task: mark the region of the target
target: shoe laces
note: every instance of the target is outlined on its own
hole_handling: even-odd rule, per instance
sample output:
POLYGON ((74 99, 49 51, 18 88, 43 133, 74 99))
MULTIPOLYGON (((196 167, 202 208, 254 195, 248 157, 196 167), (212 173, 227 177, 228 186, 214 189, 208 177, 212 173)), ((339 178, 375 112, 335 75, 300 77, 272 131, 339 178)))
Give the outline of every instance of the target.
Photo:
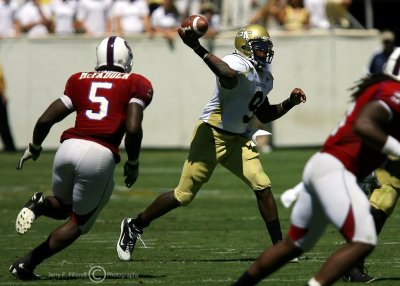
POLYGON ((368 268, 365 266, 362 267, 363 274, 368 275, 369 276, 368 272, 368 268))
POLYGON ((36 216, 41 214, 40 213, 41 209, 43 206, 44 201, 45 197, 42 193, 36 192, 25 205, 25 207, 33 211, 36 216))
POLYGON ((132 226, 128 224, 129 232, 129 237, 130 239, 128 243, 127 244, 130 251, 132 252, 136 239, 137 239, 141 242, 145 249, 146 248, 147 248, 146 244, 144 242, 141 237, 140 230, 135 226, 134 225, 132 226))
POLYGON ((139 241, 143 244, 144 248, 148 248, 147 247, 143 240, 142 239, 140 234, 137 234, 136 238, 137 237, 138 240, 139 238, 139 241))
POLYGON ((45 196, 41 193, 38 192, 36 193, 31 197, 31 201, 34 203, 38 204, 42 204, 44 201, 45 196))

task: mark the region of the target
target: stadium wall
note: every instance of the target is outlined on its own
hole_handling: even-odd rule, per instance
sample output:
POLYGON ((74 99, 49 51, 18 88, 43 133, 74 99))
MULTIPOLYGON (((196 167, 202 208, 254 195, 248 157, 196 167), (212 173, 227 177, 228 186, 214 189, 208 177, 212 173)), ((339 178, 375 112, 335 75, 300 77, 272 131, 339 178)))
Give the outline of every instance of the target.
MULTIPOLYGON (((344 114, 350 95, 348 89, 362 76, 370 55, 375 50, 381 46, 377 30, 332 30, 292 33, 278 31, 270 33, 274 44, 275 55, 271 69, 274 76, 274 88, 269 96, 271 104, 278 103, 287 98, 294 87, 300 87, 307 93, 307 103, 295 108, 282 118, 272 124, 272 141, 276 147, 303 147, 320 145, 344 114)), ((132 46, 134 57, 133 72, 141 73, 152 81, 155 91, 153 102, 145 112, 143 148, 188 148, 193 126, 204 105, 213 94, 215 78, 204 63, 178 39, 171 48, 163 38, 136 37, 127 39, 132 46)), ((17 148, 24 148, 31 140, 32 131, 36 120, 48 105, 62 94, 67 79, 73 72, 93 70, 95 63, 95 47, 101 39, 76 36, 71 38, 60 38, 30 39, 26 38, 0 39, 0 60, 3 64, 7 83, 7 92, 9 99, 9 119, 17 148)), ((70 127, 75 123, 73 113, 64 121, 54 126, 42 147, 55 149, 59 144, 59 138, 63 130, 70 127)), ((221 57, 233 50, 233 40, 234 34, 227 32, 218 37, 215 43, 215 54, 221 57)))

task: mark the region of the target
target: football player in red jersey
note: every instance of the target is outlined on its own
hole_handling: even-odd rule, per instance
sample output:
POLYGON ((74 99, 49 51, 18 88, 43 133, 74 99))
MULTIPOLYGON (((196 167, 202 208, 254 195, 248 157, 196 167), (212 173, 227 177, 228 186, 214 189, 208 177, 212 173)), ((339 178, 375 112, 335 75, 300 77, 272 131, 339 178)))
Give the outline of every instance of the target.
POLYGON ((66 222, 51 232, 47 240, 35 248, 25 256, 13 263, 9 269, 12 274, 22 280, 39 279, 33 270, 45 259, 55 254, 70 245, 79 237, 89 231, 103 207, 107 204, 114 187, 113 177, 115 166, 120 161, 119 146, 125 134, 125 147, 128 158, 124 166, 125 185, 130 188, 138 178, 139 159, 142 137, 142 127, 143 111, 152 101, 153 91, 151 82, 140 74, 131 73, 133 57, 130 47, 123 38, 112 36, 101 41, 97 48, 97 64, 95 71, 74 73, 67 81, 63 95, 52 103, 38 120, 34 128, 32 141, 17 164, 17 169, 22 169, 24 162, 29 159, 37 160, 42 149, 41 145, 53 125, 75 111, 76 115, 75 126, 63 132, 60 145, 54 159, 52 182, 53 196, 45 196, 41 193, 35 193, 17 216, 16 229, 18 233, 23 234, 30 228, 34 220, 41 215, 63 220, 69 217, 66 222))
POLYGON ((293 258, 312 248, 322 235, 329 222, 340 232, 347 242, 344 246, 331 255, 316 274, 308 281, 309 286, 331 285, 336 281, 360 259, 364 258, 372 252, 377 242, 377 237, 374 221, 370 211, 369 201, 357 182, 365 177, 381 165, 386 159, 388 155, 400 158, 400 131, 398 127, 400 123, 400 47, 391 55, 383 73, 371 76, 361 80, 352 96, 354 100, 347 112, 345 117, 328 138, 320 152, 313 155, 305 166, 300 194, 291 214, 291 225, 285 240, 264 251, 234 285, 254 285, 277 270, 293 258))
MULTIPOLYGON (((386 162, 376 170, 361 183, 362 188, 369 197, 369 201, 371 206, 371 213, 374 219, 377 235, 379 236, 387 220, 393 212, 396 206, 400 191, 400 162, 399 158, 390 156, 386 162)), ((361 259, 348 271, 342 276, 342 280, 346 282, 362 282, 369 283, 379 279, 367 273, 365 265, 365 260, 361 259)))

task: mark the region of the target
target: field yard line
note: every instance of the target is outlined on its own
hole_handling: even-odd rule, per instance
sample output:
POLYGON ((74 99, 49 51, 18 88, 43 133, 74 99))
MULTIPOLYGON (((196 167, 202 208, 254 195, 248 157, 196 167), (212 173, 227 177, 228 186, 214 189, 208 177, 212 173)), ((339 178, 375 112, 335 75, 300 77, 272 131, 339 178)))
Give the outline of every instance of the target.
MULTIPOLYGON (((180 174, 182 169, 182 166, 176 167, 170 167, 167 166, 163 167, 154 167, 148 168, 146 167, 140 168, 140 173, 143 174, 180 174)), ((216 168, 213 173, 216 174, 222 174, 229 173, 229 171, 223 168, 216 168)))

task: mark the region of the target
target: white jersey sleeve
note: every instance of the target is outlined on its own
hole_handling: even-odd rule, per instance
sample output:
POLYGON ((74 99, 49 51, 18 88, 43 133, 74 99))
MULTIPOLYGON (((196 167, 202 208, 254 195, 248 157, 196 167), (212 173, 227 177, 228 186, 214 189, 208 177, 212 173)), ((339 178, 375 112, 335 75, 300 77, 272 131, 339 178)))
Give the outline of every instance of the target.
POLYGON ((245 73, 249 71, 251 69, 253 69, 253 65, 249 61, 242 57, 237 54, 230 54, 221 59, 225 62, 233 69, 239 72, 240 73, 245 73))

